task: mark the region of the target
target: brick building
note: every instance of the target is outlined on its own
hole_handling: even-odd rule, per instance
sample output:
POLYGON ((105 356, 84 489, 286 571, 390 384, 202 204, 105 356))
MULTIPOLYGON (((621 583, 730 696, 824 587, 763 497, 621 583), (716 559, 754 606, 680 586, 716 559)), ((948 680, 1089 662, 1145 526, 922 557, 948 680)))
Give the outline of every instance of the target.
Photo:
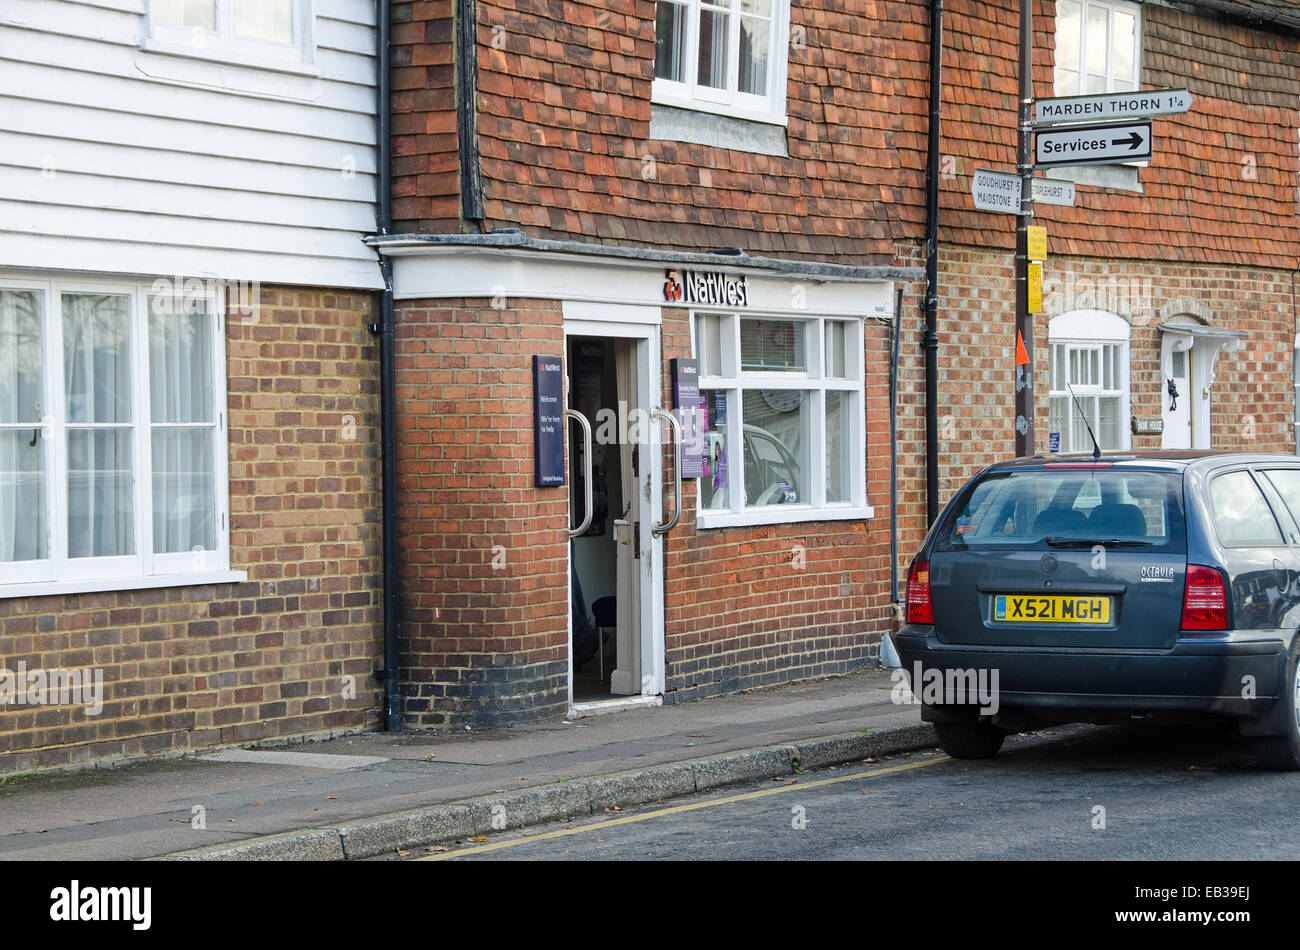
MULTIPOLYGON (((0 33, 29 52, 0 66, 19 174, 0 241, 0 332, 36 327, 0 381, 0 669, 103 669, 104 710, 91 719, 73 704, 0 708, 0 772, 368 727, 380 718, 382 666, 402 694, 388 721, 411 727, 494 725, 678 701, 872 666, 891 615, 891 539, 903 568, 926 528, 926 406, 921 370, 931 3, 765 0, 447 0, 392 3, 388 110, 375 111, 376 3, 295 0, 296 16, 233 27, 233 5, 140 0, 116 5, 24 0, 0 33), (91 331, 88 362, 68 356, 70 333, 92 317, 122 321, 120 358, 91 331), (393 389, 392 492, 381 482, 381 388, 393 389), (896 432, 891 442, 890 374, 895 325, 901 327, 896 432), (392 375, 387 381, 370 324, 392 327, 392 375), (167 440, 190 440, 189 468, 168 462, 167 440), (100 415, 96 375, 123 381, 100 415), (167 336, 167 319, 193 328, 187 352, 167 336), (93 84, 63 77, 76 62, 96 64, 93 84), (400 654, 382 659, 390 620, 400 654), (380 577, 399 571, 387 602, 380 577)), ((1037 95, 1185 86, 1196 99, 1188 115, 1158 119, 1150 163, 1052 172, 1074 180, 1076 206, 1035 208, 1050 245, 1033 351, 1038 451, 1087 445, 1061 387, 1071 383, 1108 449, 1185 445, 1293 451, 1299 26, 1288 5, 1045 0, 1034 5, 1037 95)), ((981 466, 1014 453, 1014 217, 974 211, 969 187, 975 170, 1015 171, 1017 2, 945 3, 938 193, 938 502, 981 466)))

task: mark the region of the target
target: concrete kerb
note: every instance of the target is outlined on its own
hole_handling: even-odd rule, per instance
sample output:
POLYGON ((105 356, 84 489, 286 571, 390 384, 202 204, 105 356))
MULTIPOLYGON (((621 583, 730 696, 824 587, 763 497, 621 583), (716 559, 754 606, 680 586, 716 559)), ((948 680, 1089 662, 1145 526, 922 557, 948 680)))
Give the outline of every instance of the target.
POLYGON ((694 760, 581 778, 502 795, 496 794, 326 826, 176 852, 154 860, 357 860, 439 843, 601 813, 610 808, 644 804, 749 781, 777 777, 811 769, 933 747, 937 741, 932 724, 925 724, 824 737, 792 744, 737 751, 694 760))

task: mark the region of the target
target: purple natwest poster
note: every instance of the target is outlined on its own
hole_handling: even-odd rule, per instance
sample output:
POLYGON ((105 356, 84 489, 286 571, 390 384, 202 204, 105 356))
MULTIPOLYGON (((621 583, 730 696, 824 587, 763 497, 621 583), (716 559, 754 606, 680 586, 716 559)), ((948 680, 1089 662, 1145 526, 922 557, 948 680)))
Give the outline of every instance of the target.
POLYGON ((683 479, 701 477, 704 452, 700 430, 699 412, 698 361, 692 358, 676 358, 670 360, 675 412, 681 428, 681 475, 683 479))

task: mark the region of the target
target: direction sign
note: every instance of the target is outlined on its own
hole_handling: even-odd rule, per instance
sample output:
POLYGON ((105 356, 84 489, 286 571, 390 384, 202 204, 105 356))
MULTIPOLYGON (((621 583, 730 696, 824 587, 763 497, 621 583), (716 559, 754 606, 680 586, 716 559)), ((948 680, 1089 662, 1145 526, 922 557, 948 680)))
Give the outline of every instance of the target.
MULTIPOLYGON (((1020 214, 1022 188, 1021 179, 1016 175, 981 169, 973 175, 972 192, 975 207, 980 210, 1016 214, 1020 214)), ((1033 202, 1064 206, 1073 206, 1075 202, 1075 186, 1071 182, 1048 178, 1033 178, 1033 202)))
POLYGON ((1040 131, 1036 133, 1035 150, 1035 167, 1070 166, 1092 164, 1107 164, 1148 160, 1152 155, 1151 122, 1121 124, 1078 126, 1040 131))
POLYGON ((1035 125, 1041 127, 1097 121, 1115 121, 1187 113, 1194 99, 1186 89, 1160 89, 1098 95, 1038 99, 1035 103, 1035 125))

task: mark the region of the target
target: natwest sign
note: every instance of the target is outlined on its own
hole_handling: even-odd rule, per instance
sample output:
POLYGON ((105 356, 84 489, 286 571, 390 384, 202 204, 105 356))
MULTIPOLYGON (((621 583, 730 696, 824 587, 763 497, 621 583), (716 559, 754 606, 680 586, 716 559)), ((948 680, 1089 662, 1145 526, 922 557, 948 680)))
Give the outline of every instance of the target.
POLYGON ((748 306, 748 291, 745 275, 735 276, 719 271, 706 271, 670 268, 665 272, 664 295, 665 302, 744 307, 748 306))

